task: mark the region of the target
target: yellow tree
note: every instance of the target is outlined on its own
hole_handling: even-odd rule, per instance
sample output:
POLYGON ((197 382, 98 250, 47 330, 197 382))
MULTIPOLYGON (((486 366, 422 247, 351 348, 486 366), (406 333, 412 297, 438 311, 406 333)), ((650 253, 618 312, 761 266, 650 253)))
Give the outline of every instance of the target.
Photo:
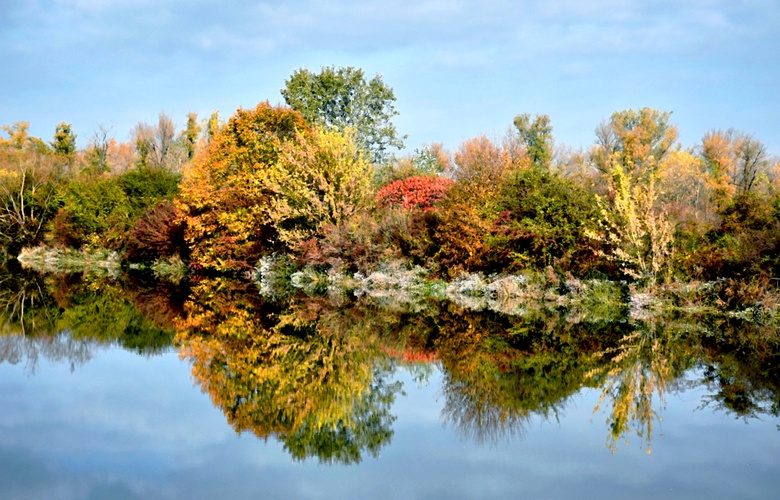
POLYGON ((659 162, 663 160, 668 153, 674 151, 678 135, 677 128, 669 123, 671 112, 662 112, 649 108, 643 108, 637 111, 631 109, 613 113, 608 122, 604 122, 596 128, 597 143, 591 151, 591 156, 597 168, 602 172, 608 174, 616 161, 621 164, 625 172, 633 177, 645 177, 655 172, 659 162))
POLYGON ((252 268, 262 254, 276 251, 291 251, 302 241, 315 235, 324 224, 341 222, 354 213, 366 209, 370 197, 372 169, 350 136, 334 131, 314 131, 299 113, 287 107, 273 107, 266 102, 251 110, 240 109, 213 136, 206 149, 185 172, 178 204, 185 215, 186 229, 185 238, 191 247, 193 264, 222 271, 252 268))

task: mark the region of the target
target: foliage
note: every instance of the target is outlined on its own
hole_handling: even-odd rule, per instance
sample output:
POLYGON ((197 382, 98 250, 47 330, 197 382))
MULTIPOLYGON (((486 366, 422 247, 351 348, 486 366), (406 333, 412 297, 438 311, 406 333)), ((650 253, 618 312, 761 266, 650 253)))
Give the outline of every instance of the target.
POLYGON ((85 245, 117 249, 123 245, 125 237, 132 226, 132 210, 126 193, 117 179, 104 174, 91 178, 84 178, 72 181, 62 186, 58 196, 61 207, 51 223, 50 237, 55 243, 69 247, 80 248, 85 245))
POLYGON ((529 114, 516 115, 513 122, 518 132, 532 164, 540 168, 549 168, 552 160, 553 152, 553 142, 552 129, 549 116, 545 115, 536 115, 532 123, 529 114))
POLYGON ((485 240, 491 252, 491 263, 498 270, 513 271, 526 268, 540 269, 552 264, 559 269, 587 269, 595 257, 595 244, 586 236, 593 231, 597 212, 595 199, 574 183, 549 170, 545 170, 540 167, 530 167, 513 173, 502 186, 497 202, 497 207, 501 212, 493 224, 490 236, 485 240))
POLYGON ((12 139, 0 141, 0 248, 14 255, 22 247, 36 244, 42 238, 45 226, 54 215, 57 205, 55 194, 62 178, 61 165, 50 155, 40 152, 38 147, 26 137, 26 127, 20 130, 7 128, 12 139), (25 135, 24 139, 18 135, 25 135))
POLYGON ((51 144, 53 153, 64 160, 67 164, 71 164, 75 161, 76 151, 76 134, 72 131, 71 124, 65 123, 64 122, 57 125, 55 133, 54 140, 51 144))
POLYGON ((471 204, 482 204, 489 201, 496 194, 508 173, 528 165, 527 157, 516 157, 509 144, 496 145, 484 135, 468 140, 462 144, 454 155, 455 168, 453 174, 453 178, 457 184, 457 192, 462 193, 462 198, 469 199, 471 204))
POLYGON ((250 269, 262 254, 281 248, 278 231, 273 222, 271 214, 273 200, 280 190, 279 181, 290 178, 282 160, 283 146, 288 142, 297 145, 314 140, 314 133, 298 113, 286 108, 273 107, 266 103, 261 103, 253 110, 240 109, 212 137, 207 149, 184 173, 178 204, 186 222, 185 238, 192 251, 192 260, 195 265, 219 270, 250 269))
POLYGON ((163 168, 141 166, 128 170, 118 177, 118 183, 127 196, 132 218, 138 218, 145 210, 163 200, 172 200, 177 192, 181 178, 180 174, 163 168))
POLYGON ((349 129, 345 134, 334 131, 318 130, 311 142, 288 143, 282 152, 284 174, 278 181, 278 193, 272 201, 271 219, 278 232, 280 240, 292 249, 303 241, 317 234, 322 226, 328 224, 340 224, 356 214, 364 212, 370 206, 373 195, 371 180, 373 173, 362 152, 358 150, 349 129))
POLYGON ((765 182, 770 166, 770 160, 765 145, 746 132, 730 129, 726 131, 718 130, 712 130, 707 133, 702 140, 701 149, 701 156, 707 167, 717 206, 723 209, 734 196, 744 196, 756 193, 761 184, 765 182))
POLYGON ((133 261, 150 261, 160 257, 178 256, 186 254, 184 236, 185 232, 181 214, 174 203, 168 200, 162 200, 145 212, 143 216, 139 218, 129 236, 126 246, 126 251, 127 258, 133 261))
POLYGON ((344 132, 348 129, 356 130, 356 141, 360 147, 366 151, 371 161, 376 164, 386 163, 390 156, 389 148, 401 149, 403 145, 402 139, 398 134, 392 120, 398 113, 393 106, 395 96, 392 89, 386 85, 378 74, 367 82, 363 70, 350 67, 323 67, 319 73, 314 73, 304 68, 296 70, 285 83, 285 87, 281 92, 287 104, 301 113, 309 123, 344 132))
POLYGON ((378 191, 377 198, 380 206, 391 207, 401 207, 405 209, 419 208, 423 210, 430 209, 443 198, 445 193, 454 183, 451 179, 437 176, 413 176, 390 183, 378 191))
POLYGON ((600 198, 601 210, 600 231, 591 235, 608 246, 607 257, 616 261, 627 276, 636 279, 649 279, 651 282, 666 277, 669 271, 673 241, 672 225, 662 208, 657 205, 658 198, 657 183, 654 174, 645 182, 634 182, 623 169, 620 163, 613 163, 610 187, 612 196, 608 204, 600 198))
POLYGON ((603 122, 596 130, 597 144, 591 152, 591 157, 598 169, 609 176, 615 163, 619 164, 626 175, 634 179, 644 180, 650 175, 654 174, 658 164, 674 149, 678 135, 677 128, 669 123, 671 113, 658 111, 650 108, 643 108, 637 111, 631 109, 613 113, 608 122, 603 122))
POLYGON ((186 140, 178 140, 175 136, 175 127, 171 118, 164 113, 159 113, 158 124, 154 126, 146 123, 138 123, 133 131, 135 148, 139 166, 170 170, 177 173, 189 157, 189 146, 186 140))
POLYGON ((452 160, 449 154, 440 143, 431 143, 418 148, 411 154, 398 159, 393 163, 378 166, 374 182, 381 187, 395 181, 415 176, 434 176, 449 175, 453 170, 452 160))
POLYGON ((239 110, 212 139, 207 152, 185 174, 180 201, 187 222, 186 239, 192 248, 194 261, 199 265, 220 270, 251 268, 261 255, 278 250, 292 250, 302 242, 314 236, 325 224, 338 224, 367 208, 371 198, 371 169, 349 135, 331 131, 313 131, 298 113, 288 108, 275 108, 264 102, 253 111, 239 110))

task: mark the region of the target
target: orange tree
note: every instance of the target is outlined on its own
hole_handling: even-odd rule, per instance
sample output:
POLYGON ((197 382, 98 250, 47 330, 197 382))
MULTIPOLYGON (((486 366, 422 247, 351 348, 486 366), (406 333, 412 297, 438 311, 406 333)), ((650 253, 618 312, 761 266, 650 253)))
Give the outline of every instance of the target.
POLYGON ((206 151, 185 171, 178 202, 186 224, 185 238, 191 250, 192 262, 195 266, 222 271, 248 269, 255 265, 260 255, 277 251, 286 252, 292 250, 302 241, 315 235, 323 224, 336 223, 367 206, 370 192, 371 167, 357 148, 349 135, 333 131, 319 132, 309 126, 299 113, 289 108, 272 106, 266 102, 251 110, 240 109, 213 136, 206 151))

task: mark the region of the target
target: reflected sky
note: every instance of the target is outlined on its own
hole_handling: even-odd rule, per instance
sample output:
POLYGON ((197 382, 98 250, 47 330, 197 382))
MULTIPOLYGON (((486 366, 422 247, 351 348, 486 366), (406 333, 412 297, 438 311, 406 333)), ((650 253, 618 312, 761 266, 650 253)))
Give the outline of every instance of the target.
MULTIPOLYGON (((647 455, 640 438, 631 438, 612 454, 605 444, 607 414, 593 412, 601 392, 586 389, 567 400, 556 418, 532 417, 518 435, 495 443, 478 445, 442 419, 442 374, 436 369, 423 383, 401 368, 397 373, 405 393, 395 399, 392 442, 375 458, 367 457, 357 466, 322 465, 314 458, 296 463, 273 438, 263 442, 250 433, 237 435, 190 376, 190 366, 173 352, 147 358, 114 347, 94 352, 91 360, 72 371, 69 364, 39 360, 34 374, 22 363, 0 365, 0 497, 65 499, 198 498, 582 498, 767 498, 780 487, 780 433, 777 420, 767 417, 747 421, 701 407, 704 387, 666 394, 665 403, 656 408, 662 418, 655 426, 652 453, 647 455)), ((696 372, 688 372, 689 380, 701 378, 696 372)))

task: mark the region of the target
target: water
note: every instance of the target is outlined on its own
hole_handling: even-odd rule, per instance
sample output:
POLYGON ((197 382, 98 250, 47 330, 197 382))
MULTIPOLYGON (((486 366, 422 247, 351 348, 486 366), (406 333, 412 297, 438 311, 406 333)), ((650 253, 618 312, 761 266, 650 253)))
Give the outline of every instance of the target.
POLYGON ((419 304, 412 310, 357 301, 337 304, 320 297, 297 298, 286 304, 264 305, 251 287, 232 288, 224 283, 200 283, 184 298, 168 290, 140 290, 116 282, 53 282, 15 287, 0 326, 0 499, 425 498, 773 498, 780 486, 780 408, 777 335, 772 327, 714 319, 673 317, 638 322, 568 311, 532 311, 521 317, 468 309, 448 303, 419 304))
MULTIPOLYGON (((369 457, 354 465, 323 465, 315 458, 295 462, 277 441, 259 439, 250 433, 237 434, 191 378, 189 362, 180 360, 175 351, 147 358, 113 346, 92 352, 93 358, 72 371, 67 363, 39 360, 34 372, 24 363, 0 365, 0 392, 3 402, 0 423, 0 497, 66 499, 99 498, 512 498, 770 498, 780 485, 779 469, 780 441, 776 418, 744 419, 700 407, 709 390, 699 386, 666 396, 652 443, 652 454, 647 454, 635 437, 612 453, 606 446, 606 414, 592 412, 601 394, 598 389, 585 389, 572 396, 554 418, 533 417, 512 436, 488 443, 477 443, 443 418, 442 374, 437 368, 425 382, 415 381, 403 367, 393 372, 405 391, 391 408, 395 419, 392 439, 377 458, 369 457)), ((702 375, 693 370, 684 376, 693 382, 702 375)))

